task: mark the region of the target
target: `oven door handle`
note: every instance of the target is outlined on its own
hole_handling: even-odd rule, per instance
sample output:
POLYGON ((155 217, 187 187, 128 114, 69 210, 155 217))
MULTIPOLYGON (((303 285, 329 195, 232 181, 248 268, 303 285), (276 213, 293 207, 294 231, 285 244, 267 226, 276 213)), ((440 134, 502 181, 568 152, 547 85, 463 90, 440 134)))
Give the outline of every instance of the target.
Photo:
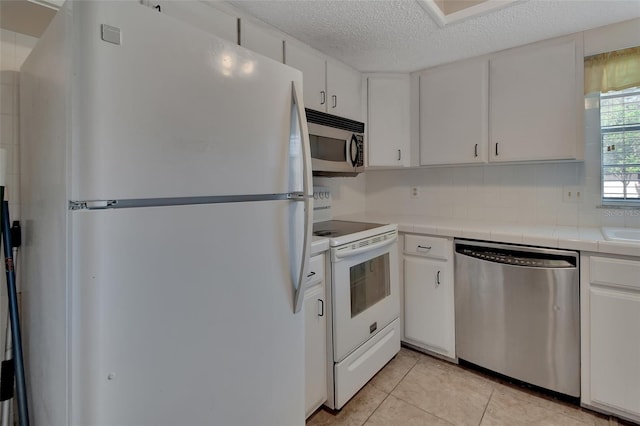
POLYGON ((345 258, 357 255, 366 252, 381 248, 392 244, 397 241, 397 234, 391 238, 371 245, 370 245, 355 249, 352 249, 345 252, 340 252, 338 248, 334 254, 336 258, 345 258))

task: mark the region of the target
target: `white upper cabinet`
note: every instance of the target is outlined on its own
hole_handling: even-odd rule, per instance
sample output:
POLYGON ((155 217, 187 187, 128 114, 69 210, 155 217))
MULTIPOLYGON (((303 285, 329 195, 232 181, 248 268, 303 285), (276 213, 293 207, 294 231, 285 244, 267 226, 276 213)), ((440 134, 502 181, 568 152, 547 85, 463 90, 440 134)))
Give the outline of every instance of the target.
POLYGON ((490 142, 489 157, 491 162, 583 159, 582 119, 583 111, 583 64, 581 39, 569 37, 510 50, 495 56, 490 60, 490 142))
POLYGON ((419 101, 420 165, 428 165, 557 160, 580 160, 584 159, 583 120, 583 56, 582 39, 576 35, 542 42, 418 72, 420 90, 419 101))
POLYGON ((240 44, 246 48, 282 63, 283 61, 283 39, 274 32, 249 20, 243 18, 240 21, 240 44))
POLYGON ((368 166, 409 166, 410 154, 410 130, 409 126, 410 90, 410 84, 409 75, 373 75, 367 77, 367 126, 368 166))
POLYGON ((362 122, 361 91, 361 77, 358 72, 336 61, 328 59, 312 49, 298 44, 285 41, 285 63, 303 72, 303 86, 305 107, 362 122))
POLYGON ((316 53, 312 50, 291 42, 285 40, 285 63, 299 70, 303 73, 303 96, 305 107, 320 111, 326 112, 327 99, 326 84, 326 63, 325 58, 316 53))
POLYGON ((419 74, 420 97, 420 165, 436 165, 487 162, 488 126, 488 97, 489 75, 488 59, 465 61, 425 71, 419 74))
POLYGON ((352 119, 359 121, 363 120, 362 114, 361 97, 361 77, 360 73, 336 61, 328 59, 326 63, 326 73, 328 99, 327 112, 331 114, 352 119))
POLYGON ((188 23, 209 33, 217 36, 234 43, 238 43, 238 22, 237 17, 202 2, 188 1, 152 0, 145 3, 150 7, 158 9, 159 6, 159 11, 188 23))

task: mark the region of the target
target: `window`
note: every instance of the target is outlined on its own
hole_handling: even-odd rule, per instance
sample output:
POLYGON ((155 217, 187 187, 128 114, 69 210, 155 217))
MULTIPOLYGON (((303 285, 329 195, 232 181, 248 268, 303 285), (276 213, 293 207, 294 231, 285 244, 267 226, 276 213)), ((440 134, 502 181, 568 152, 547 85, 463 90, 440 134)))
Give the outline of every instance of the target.
POLYGON ((636 207, 640 207, 640 46, 602 53, 585 58, 584 93, 589 97, 599 98, 600 114, 601 158, 601 187, 602 203, 610 205, 618 204, 636 207))
POLYGON ((621 203, 628 204, 637 203, 640 207, 640 87, 635 87, 623 90, 606 92, 600 95, 600 116, 602 157, 602 199, 605 204, 621 203))

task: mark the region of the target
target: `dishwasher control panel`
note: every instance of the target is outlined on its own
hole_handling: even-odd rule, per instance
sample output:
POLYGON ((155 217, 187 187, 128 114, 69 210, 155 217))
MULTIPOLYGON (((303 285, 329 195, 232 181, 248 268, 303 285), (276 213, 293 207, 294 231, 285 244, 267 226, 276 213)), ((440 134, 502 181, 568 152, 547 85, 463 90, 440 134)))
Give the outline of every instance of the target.
POLYGON ((575 258, 570 256, 562 256, 539 253, 524 252, 516 250, 505 250, 483 247, 469 246, 458 244, 456 248, 456 252, 467 256, 492 262, 517 266, 541 268, 576 268, 575 258))

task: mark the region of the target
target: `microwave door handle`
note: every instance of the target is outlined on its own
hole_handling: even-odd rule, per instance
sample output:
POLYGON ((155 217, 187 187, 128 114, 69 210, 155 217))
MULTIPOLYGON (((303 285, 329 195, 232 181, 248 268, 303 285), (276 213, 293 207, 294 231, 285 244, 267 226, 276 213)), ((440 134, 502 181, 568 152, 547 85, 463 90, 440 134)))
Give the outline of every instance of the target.
POLYGON ((355 136, 356 135, 352 135, 349 146, 349 155, 351 163, 351 164, 355 168, 358 161, 358 151, 357 140, 355 136), (355 153, 354 150, 354 145, 355 147, 355 153))

